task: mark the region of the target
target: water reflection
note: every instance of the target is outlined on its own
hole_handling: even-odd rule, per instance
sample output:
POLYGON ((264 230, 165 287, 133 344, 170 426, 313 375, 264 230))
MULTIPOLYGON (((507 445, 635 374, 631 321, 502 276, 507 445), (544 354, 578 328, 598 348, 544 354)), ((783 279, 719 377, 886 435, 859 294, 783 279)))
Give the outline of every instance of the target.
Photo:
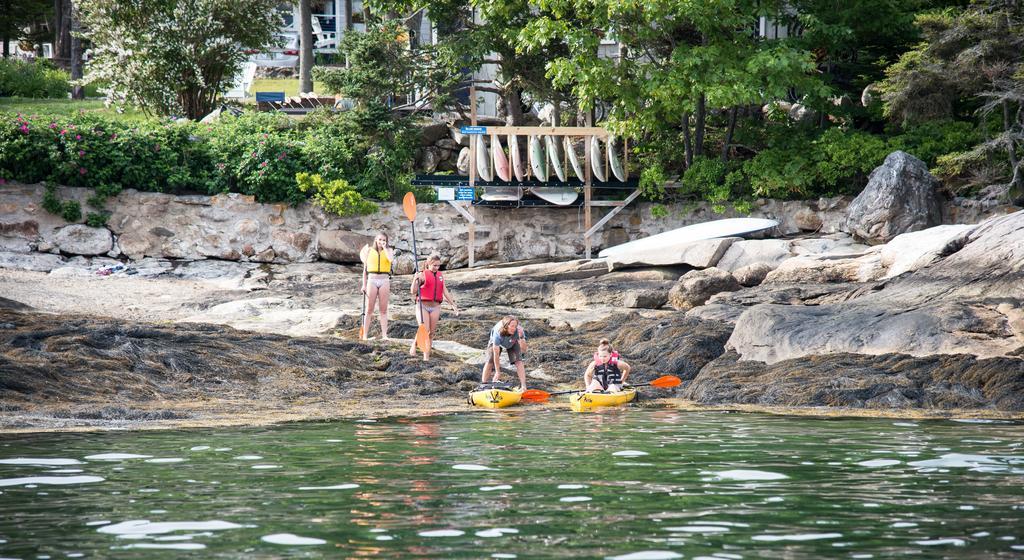
POLYGON ((914 556, 1016 556, 1024 544, 1024 425, 1009 423, 812 419, 625 408, 589 415, 521 409, 498 414, 466 414, 360 422, 307 423, 249 430, 5 436, 0 447, 0 557, 106 557, 162 549, 231 558, 262 556, 425 558, 535 557, 688 558, 790 558, 914 556))

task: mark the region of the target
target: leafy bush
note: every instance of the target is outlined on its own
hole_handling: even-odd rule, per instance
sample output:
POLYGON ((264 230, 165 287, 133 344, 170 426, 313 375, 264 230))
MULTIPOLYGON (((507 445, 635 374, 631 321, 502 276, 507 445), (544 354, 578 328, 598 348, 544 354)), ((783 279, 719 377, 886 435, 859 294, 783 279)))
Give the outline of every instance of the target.
POLYGON ((54 67, 48 61, 41 59, 34 62, 27 62, 14 59, 0 59, 0 97, 53 98, 66 98, 70 90, 69 77, 67 73, 54 67))
POLYGON ((788 128, 775 132, 767 143, 770 147, 759 152, 752 158, 743 162, 738 172, 730 173, 725 182, 733 192, 742 192, 745 185, 755 197, 790 198, 858 192, 866 183, 867 175, 882 162, 891 149, 883 138, 866 132, 835 127, 827 130, 815 137, 811 131, 788 128))
POLYGON ((48 183, 45 187, 42 203, 43 208, 53 214, 60 215, 66 222, 76 222, 81 219, 81 208, 79 203, 73 200, 63 201, 57 196, 55 185, 48 183))
POLYGON ((977 128, 973 123, 962 121, 938 120, 911 127, 891 139, 890 144, 893 149, 899 149, 907 152, 919 158, 931 167, 936 165, 939 158, 945 155, 968 150, 982 140, 977 128))
POLYGON ((105 227, 110 217, 110 213, 106 212, 91 212, 87 214, 85 224, 91 227, 105 227))
POLYGON ((374 204, 366 200, 343 179, 338 179, 331 181, 325 181, 320 174, 299 173, 295 176, 300 192, 311 192, 314 203, 326 211, 341 216, 365 215, 376 212, 379 208, 374 204))
POLYGON ((365 198, 392 199, 410 189, 413 154, 418 142, 417 130, 407 121, 376 121, 366 112, 356 111, 342 114, 313 115, 300 125, 283 114, 246 112, 237 117, 225 115, 215 123, 207 124, 152 119, 139 122, 127 122, 96 115, 50 117, 0 114, 0 177, 25 183, 45 181, 96 189, 88 204, 102 210, 105 198, 116 195, 124 188, 176 194, 238 192, 253 195, 258 201, 299 203, 309 196, 298 188, 295 177, 298 172, 319 172, 326 181, 343 179, 365 198))
POLYGON ((892 150, 881 137, 862 131, 832 128, 827 130, 813 142, 812 157, 816 160, 814 180, 819 191, 825 194, 848 193, 856 193, 865 186, 868 174, 881 163, 892 150))

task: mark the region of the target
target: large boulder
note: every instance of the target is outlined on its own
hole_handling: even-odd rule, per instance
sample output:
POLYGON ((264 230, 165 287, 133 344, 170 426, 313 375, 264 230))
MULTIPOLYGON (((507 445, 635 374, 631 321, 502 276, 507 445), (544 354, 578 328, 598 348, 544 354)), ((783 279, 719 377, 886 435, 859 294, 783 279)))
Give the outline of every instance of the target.
MULTIPOLYGON (((937 251, 934 263, 878 284, 867 284, 839 299, 826 302, 819 298, 815 305, 758 304, 748 308, 737 320, 729 344, 742 359, 771 363, 805 356, 841 353, 876 354, 896 353, 917 356, 964 353, 980 357, 1018 356, 1024 346, 1024 227, 1024 211, 986 221, 965 234, 962 248, 943 257, 944 250, 937 251)), ((866 255, 876 257, 882 271, 880 251, 866 255)), ((785 267, 781 267, 768 276, 769 281, 785 267)), ((864 261, 845 263, 852 267, 864 261)), ((953 246, 961 244, 961 240, 953 240, 953 246)))
POLYGON ((715 266, 726 271, 732 272, 755 263, 764 263, 773 268, 777 267, 780 263, 792 256, 791 241, 779 239, 766 239, 762 240, 740 240, 732 244, 715 266))
POLYGON ((0 268, 4 268, 44 272, 48 272, 61 266, 65 263, 64 259, 58 255, 51 254, 29 253, 12 252, 0 251, 0 268))
POLYGON ((667 294, 664 290, 652 289, 630 289, 622 293, 622 306, 628 308, 636 308, 657 309, 662 307, 667 301, 667 294))
POLYGON ((886 279, 923 268, 941 257, 959 250, 964 244, 969 233, 975 229, 975 225, 943 225, 920 231, 901 234, 884 246, 881 251, 881 264, 887 268, 886 279))
POLYGON ((686 265, 698 268, 706 268, 715 266, 733 243, 740 238, 729 237, 688 242, 655 250, 629 252, 629 253, 607 257, 608 271, 629 267, 686 265))
POLYGON ((929 172, 926 164, 919 159, 902 151, 896 151, 887 156, 883 164, 872 171, 865 189, 853 200, 848 209, 847 227, 853 235, 872 243, 885 243, 900 234, 924 229, 940 224, 942 220, 941 200, 937 190, 938 180, 929 172))
POLYGON ((865 254, 852 257, 825 255, 811 255, 799 256, 788 259, 766 275, 764 283, 805 283, 868 282, 881 278, 885 272, 880 259, 879 250, 876 249, 865 254))
POLYGON ((54 243, 61 252, 68 254, 94 256, 108 253, 113 247, 113 238, 111 232, 105 228, 90 227, 82 224, 75 224, 64 227, 57 231, 54 237, 54 243))
POLYGON ((338 263, 360 263, 359 253, 360 249, 372 241, 372 237, 349 231, 339 230, 321 230, 318 235, 317 244, 317 253, 321 259, 338 263))
POLYGON ((669 292, 668 303, 675 309, 685 311, 704 304, 710 297, 720 292, 735 291, 742 288, 738 281, 728 272, 721 269, 712 267, 707 269, 691 271, 682 276, 669 292))
POLYGON ((20 216, 13 215, 9 217, 7 216, 0 220, 0 251, 27 252, 32 250, 32 243, 36 242, 39 238, 40 229, 38 221, 30 219, 19 220, 20 216), (7 221, 11 219, 14 221, 7 221))
POLYGON ((448 135, 448 125, 445 123, 435 123, 424 126, 421 130, 421 146, 431 146, 437 143, 448 135))
POLYGON ((735 270, 732 274, 742 286, 749 287, 756 286, 763 282, 767 275, 773 270, 772 266, 767 263, 761 262, 756 262, 735 270))

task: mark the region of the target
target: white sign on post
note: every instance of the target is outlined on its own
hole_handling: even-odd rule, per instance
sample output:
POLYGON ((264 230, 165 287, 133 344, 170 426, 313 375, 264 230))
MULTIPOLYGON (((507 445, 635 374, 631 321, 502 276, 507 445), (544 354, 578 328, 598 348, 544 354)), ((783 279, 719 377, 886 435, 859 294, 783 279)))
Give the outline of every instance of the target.
POLYGON ((455 187, 437 187, 437 201, 451 201, 455 200, 455 187))

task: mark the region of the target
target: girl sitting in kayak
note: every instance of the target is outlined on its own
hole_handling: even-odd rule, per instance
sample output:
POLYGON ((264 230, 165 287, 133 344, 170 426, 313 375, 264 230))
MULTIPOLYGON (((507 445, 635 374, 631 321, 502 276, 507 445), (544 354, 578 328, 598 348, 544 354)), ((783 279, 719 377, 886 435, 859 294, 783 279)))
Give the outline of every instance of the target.
POLYGON ((618 353, 614 351, 608 339, 601 339, 591 362, 586 370, 584 378, 586 391, 603 391, 614 392, 621 391, 631 370, 631 366, 619 358, 618 353))
MULTIPOLYGON (((429 334, 423 359, 428 362, 436 328, 441 314, 441 306, 444 301, 449 301, 457 316, 460 310, 449 292, 443 275, 440 271, 441 263, 440 254, 432 253, 425 261, 423 270, 414 276, 411 293, 417 301, 416 312, 418 321, 426 326, 429 334)), ((416 355, 416 342, 414 338, 410 350, 410 355, 416 355)))

